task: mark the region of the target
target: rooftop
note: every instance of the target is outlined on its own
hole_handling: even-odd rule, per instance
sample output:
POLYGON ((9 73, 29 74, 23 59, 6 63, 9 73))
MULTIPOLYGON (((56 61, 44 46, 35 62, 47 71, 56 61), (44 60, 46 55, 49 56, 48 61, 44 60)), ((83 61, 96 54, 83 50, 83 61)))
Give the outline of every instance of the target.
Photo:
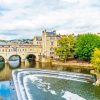
POLYGON ((37 41, 42 41, 42 37, 40 36, 35 36, 34 39, 36 38, 37 41))

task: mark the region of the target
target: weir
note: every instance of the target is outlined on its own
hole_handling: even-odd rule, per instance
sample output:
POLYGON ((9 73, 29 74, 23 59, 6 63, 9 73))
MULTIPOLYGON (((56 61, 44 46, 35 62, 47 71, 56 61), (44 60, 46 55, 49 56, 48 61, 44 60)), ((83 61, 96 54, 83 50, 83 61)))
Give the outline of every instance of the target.
MULTIPOLYGON (((94 83, 95 78, 94 75, 83 74, 70 72, 55 71, 46 70, 36 69, 31 68, 33 69, 21 69, 13 70, 12 74, 15 87, 18 99, 19 100, 27 100, 32 97, 29 96, 29 91, 28 91, 26 83, 27 79, 26 77, 30 75, 33 75, 33 77, 47 77, 47 79, 52 78, 62 79, 69 80, 77 81, 81 82, 90 83, 94 83)), ((81 100, 86 100, 84 99, 83 99, 81 100)), ((68 91, 67 93, 69 93, 68 91)))

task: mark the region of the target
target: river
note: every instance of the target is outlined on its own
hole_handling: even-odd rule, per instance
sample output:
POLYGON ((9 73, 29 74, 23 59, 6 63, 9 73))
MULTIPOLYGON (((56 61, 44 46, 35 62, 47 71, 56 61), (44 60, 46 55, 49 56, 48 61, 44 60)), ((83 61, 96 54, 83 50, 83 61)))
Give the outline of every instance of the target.
MULTIPOLYGON (((0 62, 0 77, 1 85, 3 84, 1 83, 5 82, 5 80, 11 80, 12 78, 12 70, 19 68, 34 68, 41 69, 56 70, 65 71, 76 72, 81 73, 90 74, 90 70, 88 69, 80 68, 76 68, 75 66, 75 68, 67 66, 63 66, 55 65, 55 66, 50 63, 45 63, 33 62, 29 62, 27 61, 23 63, 19 63, 19 61, 9 61, 9 63, 5 64, 2 62, 0 62)), ((80 95, 83 94, 83 98, 84 97, 88 98, 88 100, 100 100, 100 86, 96 86, 91 84, 85 85, 85 82, 83 85, 83 83, 79 85, 74 83, 73 86, 71 81, 71 83, 69 83, 67 82, 68 85, 66 85, 66 88, 70 86, 71 84, 71 87, 69 88, 73 88, 73 87, 75 88, 74 92, 77 91, 75 92, 79 91, 80 95), (78 86, 82 86, 82 88, 80 87, 78 86), (86 90, 84 90, 85 88, 86 90), (86 91, 86 93, 84 92, 86 91), (85 96, 84 94, 85 93, 85 96)), ((1 86, 1 89, 0 91, 5 91, 4 90, 4 86, 6 86, 5 85, 1 86), (2 89, 3 87, 3 90, 2 89)), ((1 93, 1 97, 2 95, 5 99, 6 98, 5 94, 2 92, 1 93)), ((60 83, 62 82, 62 80, 59 84, 64 87, 64 83, 60 83)), ((69 90, 73 92, 72 89, 69 90)))
POLYGON ((9 61, 9 63, 5 64, 2 62, 0 62, 0 81, 4 80, 8 80, 12 78, 11 75, 12 77, 11 72, 12 74, 12 70, 19 68, 36 68, 41 69, 56 70, 65 71, 76 72, 88 74, 90 74, 90 70, 89 69, 79 68, 75 68, 67 66, 53 65, 51 63, 47 63, 33 62, 29 62, 27 61, 23 63, 19 63, 19 61, 9 61))

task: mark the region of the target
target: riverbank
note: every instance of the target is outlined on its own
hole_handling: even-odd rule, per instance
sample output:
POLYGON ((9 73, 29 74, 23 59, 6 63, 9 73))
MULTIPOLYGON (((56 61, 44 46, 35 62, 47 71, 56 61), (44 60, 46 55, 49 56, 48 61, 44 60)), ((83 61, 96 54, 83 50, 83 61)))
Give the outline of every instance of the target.
POLYGON ((66 67, 67 66, 75 68, 83 68, 90 69, 92 74, 95 74, 97 78, 96 85, 99 86, 100 86, 100 73, 95 72, 93 67, 92 64, 91 64, 87 62, 81 62, 83 61, 78 62, 75 60, 71 60, 73 61, 67 61, 66 63, 59 61, 52 61, 52 65, 57 65, 61 66, 61 65, 66 67))
POLYGON ((69 66, 77 68, 75 67, 80 68, 81 68, 94 69, 92 65, 93 64, 87 63, 89 62, 84 62, 82 61, 78 62, 75 60, 71 60, 66 62, 66 63, 61 61, 53 60, 52 63, 52 65, 56 65, 69 66))

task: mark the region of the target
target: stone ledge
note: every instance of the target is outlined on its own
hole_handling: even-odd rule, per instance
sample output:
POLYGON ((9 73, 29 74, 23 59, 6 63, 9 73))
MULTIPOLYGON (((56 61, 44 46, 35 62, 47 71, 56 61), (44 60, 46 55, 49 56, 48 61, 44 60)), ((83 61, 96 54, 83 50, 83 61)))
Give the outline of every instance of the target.
POLYGON ((85 68, 90 69, 94 69, 92 65, 93 64, 83 63, 76 63, 68 62, 66 63, 60 62, 56 61, 58 62, 52 62, 53 65, 57 65, 70 66, 77 67, 81 68, 79 67, 83 68, 81 67, 85 68), (87 67, 88 67, 89 68, 87 68, 87 67))

